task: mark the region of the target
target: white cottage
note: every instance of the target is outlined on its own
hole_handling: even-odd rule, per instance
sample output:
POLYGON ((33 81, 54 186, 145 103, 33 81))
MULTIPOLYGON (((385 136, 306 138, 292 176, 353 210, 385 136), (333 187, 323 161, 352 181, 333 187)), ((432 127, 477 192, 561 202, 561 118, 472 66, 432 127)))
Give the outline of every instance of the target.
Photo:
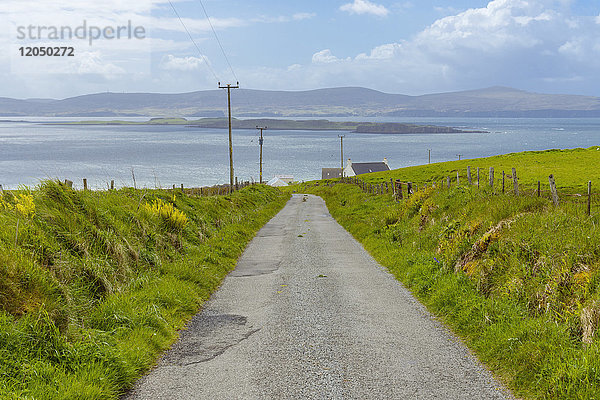
POLYGON ((346 167, 344 169, 343 173, 345 177, 350 177, 368 173, 386 171, 390 170, 387 159, 386 157, 382 162, 355 163, 350 160, 352 159, 348 159, 346 167))

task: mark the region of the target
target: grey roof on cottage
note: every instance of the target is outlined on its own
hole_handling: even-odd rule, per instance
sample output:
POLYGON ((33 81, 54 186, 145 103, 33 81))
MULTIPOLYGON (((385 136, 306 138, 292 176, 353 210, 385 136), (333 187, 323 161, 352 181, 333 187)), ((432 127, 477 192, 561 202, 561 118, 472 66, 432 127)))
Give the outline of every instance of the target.
POLYGON ((322 168, 322 179, 334 179, 341 178, 343 170, 342 168, 322 168))
POLYGON ((368 163, 352 163, 352 168, 356 175, 364 174, 374 172, 389 171, 390 169, 386 163, 382 162, 372 162, 368 163))

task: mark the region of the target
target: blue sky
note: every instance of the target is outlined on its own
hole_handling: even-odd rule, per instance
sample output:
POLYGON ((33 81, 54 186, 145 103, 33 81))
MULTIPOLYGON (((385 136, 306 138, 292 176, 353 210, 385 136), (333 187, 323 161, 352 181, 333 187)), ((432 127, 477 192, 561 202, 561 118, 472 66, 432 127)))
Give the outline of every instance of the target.
MULTIPOLYGON (((481 1, 414 0, 254 1, 204 0, 203 2, 242 87, 275 90, 299 90, 341 86, 362 86, 387 92, 413 95, 480 88, 499 85, 540 92, 600 95, 600 3, 596 0, 505 0, 481 1)), ((53 0, 2 0, 5 4, 0 12, 0 23, 10 28, 0 39, 0 45, 6 49, 0 57, 0 96, 24 98, 33 97, 61 98, 95 92, 183 92, 216 88, 216 78, 228 83, 235 80, 206 20, 199 0, 172 0, 197 44, 197 50, 166 0, 140 0, 133 2, 118 0, 78 0, 57 2, 53 0), (143 26, 147 35, 143 40, 98 40, 91 46, 83 40, 17 40, 14 33, 19 26, 36 25, 79 26, 83 20, 100 27, 119 26, 130 21, 137 26, 143 26), (33 59, 17 55, 19 46, 58 45, 75 47, 76 55, 71 58, 33 59)))

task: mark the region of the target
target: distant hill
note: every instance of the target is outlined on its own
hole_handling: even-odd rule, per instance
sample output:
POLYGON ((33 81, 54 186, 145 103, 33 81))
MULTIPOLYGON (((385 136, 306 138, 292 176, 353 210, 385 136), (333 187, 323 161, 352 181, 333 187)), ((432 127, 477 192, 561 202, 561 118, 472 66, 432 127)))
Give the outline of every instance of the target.
MULTIPOLYGON (((533 93, 506 87, 495 87, 477 90, 416 96, 385 93, 365 88, 347 87, 300 91, 266 91, 246 89, 235 90, 232 94, 232 106, 235 117, 322 117, 345 116, 395 116, 418 117, 444 116, 465 117, 600 117, 600 98, 587 96, 543 94, 533 93)), ((225 93, 221 89, 178 94, 132 93, 102 93, 80 96, 61 100, 43 99, 20 100, 0 97, 0 116, 43 116, 74 117, 99 116, 116 117, 123 116, 176 117, 223 117, 227 106, 225 93)))

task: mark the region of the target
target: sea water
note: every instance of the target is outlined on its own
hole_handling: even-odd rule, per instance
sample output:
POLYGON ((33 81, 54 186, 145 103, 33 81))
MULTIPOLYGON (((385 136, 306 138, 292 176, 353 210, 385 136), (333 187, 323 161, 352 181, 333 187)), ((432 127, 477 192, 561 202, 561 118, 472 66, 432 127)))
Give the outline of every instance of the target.
MULTIPOLYGON (((58 122, 66 119, 38 118, 23 118, 30 122, 0 122, 0 184, 7 188, 16 188, 20 185, 34 186, 44 179, 73 180, 78 188, 85 177, 92 188, 104 188, 114 179, 117 186, 133 186, 134 177, 138 187, 170 187, 174 184, 192 187, 229 183, 228 131, 218 129, 204 129, 182 126, 81 126, 48 125, 40 122, 58 122)), ((381 161, 386 157, 391 168, 426 164, 431 149, 431 163, 461 159, 476 158, 521 151, 600 146, 600 119, 422 118, 332 118, 332 119, 425 124, 448 126, 469 130, 484 130, 490 133, 395 135, 344 133, 344 158, 357 162, 381 161)), ((292 176, 299 181, 320 179, 321 169, 339 167, 341 162, 339 131, 290 131, 266 130, 263 151, 263 176, 266 181, 276 175, 292 176)), ((233 130, 234 173, 241 180, 259 181, 259 132, 254 130, 233 130)))

